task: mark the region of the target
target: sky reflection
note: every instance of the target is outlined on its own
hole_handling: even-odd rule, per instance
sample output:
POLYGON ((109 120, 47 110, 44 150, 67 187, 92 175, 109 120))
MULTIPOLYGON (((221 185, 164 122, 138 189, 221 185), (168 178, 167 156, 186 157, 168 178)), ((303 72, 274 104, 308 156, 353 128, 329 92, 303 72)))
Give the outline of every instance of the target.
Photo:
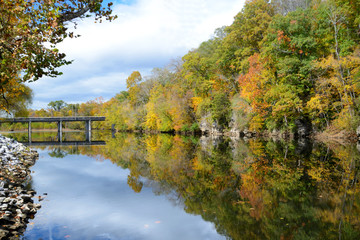
POLYGON ((48 151, 37 149, 41 157, 32 169, 33 173, 33 187, 40 195, 47 194, 42 202, 42 207, 28 227, 23 239, 161 239, 225 239, 217 234, 212 223, 206 222, 199 216, 190 215, 185 213, 182 206, 176 206, 164 196, 156 196, 150 188, 144 187, 140 193, 135 193, 127 184, 127 178, 129 171, 120 168, 109 161, 100 162, 90 157, 81 155, 68 155, 63 158, 53 158, 48 155, 48 151))

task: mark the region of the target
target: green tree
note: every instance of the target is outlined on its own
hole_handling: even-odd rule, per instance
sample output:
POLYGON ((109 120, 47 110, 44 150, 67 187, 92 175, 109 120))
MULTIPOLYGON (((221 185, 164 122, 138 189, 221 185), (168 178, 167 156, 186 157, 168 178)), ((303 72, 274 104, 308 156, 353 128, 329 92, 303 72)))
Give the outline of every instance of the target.
POLYGON ((216 93, 213 98, 211 102, 211 109, 210 109, 213 120, 217 122, 220 126, 225 127, 227 127, 230 121, 231 115, 231 103, 227 95, 223 93, 216 93))
POLYGON ((52 101, 47 105, 55 111, 59 111, 67 106, 67 104, 62 100, 58 100, 56 101, 52 101))

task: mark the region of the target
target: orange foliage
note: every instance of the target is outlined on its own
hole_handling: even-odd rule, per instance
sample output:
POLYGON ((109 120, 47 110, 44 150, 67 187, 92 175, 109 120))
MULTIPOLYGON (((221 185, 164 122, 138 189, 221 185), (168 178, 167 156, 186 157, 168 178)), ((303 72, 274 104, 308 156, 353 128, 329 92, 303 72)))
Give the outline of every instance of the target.
POLYGON ((252 110, 261 116, 265 115, 265 109, 268 106, 266 102, 264 102, 263 97, 266 91, 263 85, 263 77, 262 75, 264 68, 260 61, 260 57, 257 53, 249 57, 249 68, 248 73, 240 75, 239 79, 238 79, 241 90, 241 97, 248 101, 250 103, 252 110))

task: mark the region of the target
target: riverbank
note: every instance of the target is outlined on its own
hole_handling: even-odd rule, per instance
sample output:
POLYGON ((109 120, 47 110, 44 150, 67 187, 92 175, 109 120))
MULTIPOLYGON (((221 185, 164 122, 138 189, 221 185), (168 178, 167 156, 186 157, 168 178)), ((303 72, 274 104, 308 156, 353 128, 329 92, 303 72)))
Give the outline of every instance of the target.
POLYGON ((358 133, 344 130, 340 131, 332 130, 333 131, 328 130, 320 132, 312 131, 293 132, 285 131, 264 131, 258 132, 246 130, 241 131, 232 129, 228 130, 223 130, 217 129, 211 128, 213 129, 202 129, 202 131, 168 131, 146 130, 116 130, 113 132, 126 133, 156 134, 166 133, 169 134, 205 136, 210 136, 215 138, 224 137, 228 137, 234 139, 242 139, 259 138, 279 140, 288 140, 305 139, 314 140, 322 142, 338 142, 344 144, 351 143, 355 143, 360 141, 360 129, 358 133))
POLYGON ((34 165, 39 156, 37 152, 32 150, 20 143, 12 139, 0 135, 0 216, 0 239, 18 239, 21 234, 25 232, 27 224, 34 216, 40 207, 40 204, 35 204, 33 200, 36 193, 35 191, 31 190, 29 184, 31 172, 29 168, 34 165))

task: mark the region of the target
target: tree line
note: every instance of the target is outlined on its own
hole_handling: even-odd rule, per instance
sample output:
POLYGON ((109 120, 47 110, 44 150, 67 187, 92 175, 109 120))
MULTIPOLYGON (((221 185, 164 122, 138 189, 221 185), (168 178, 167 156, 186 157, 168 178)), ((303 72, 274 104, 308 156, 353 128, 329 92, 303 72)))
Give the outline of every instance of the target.
POLYGON ((246 2, 244 7, 235 17, 232 25, 217 29, 212 37, 197 48, 190 51, 180 59, 163 68, 155 68, 150 76, 142 77, 138 71, 134 71, 127 79, 127 91, 123 91, 104 104, 101 113, 106 116, 109 124, 115 124, 117 129, 124 130, 190 131, 196 131, 204 121, 223 129, 235 128, 240 131, 247 130, 257 132, 279 130, 292 132, 296 127, 296 121, 309 123, 315 131, 322 131, 326 129, 353 131, 359 124, 360 62, 360 2, 347 0, 307 1, 279 1, 253 0, 246 2))

